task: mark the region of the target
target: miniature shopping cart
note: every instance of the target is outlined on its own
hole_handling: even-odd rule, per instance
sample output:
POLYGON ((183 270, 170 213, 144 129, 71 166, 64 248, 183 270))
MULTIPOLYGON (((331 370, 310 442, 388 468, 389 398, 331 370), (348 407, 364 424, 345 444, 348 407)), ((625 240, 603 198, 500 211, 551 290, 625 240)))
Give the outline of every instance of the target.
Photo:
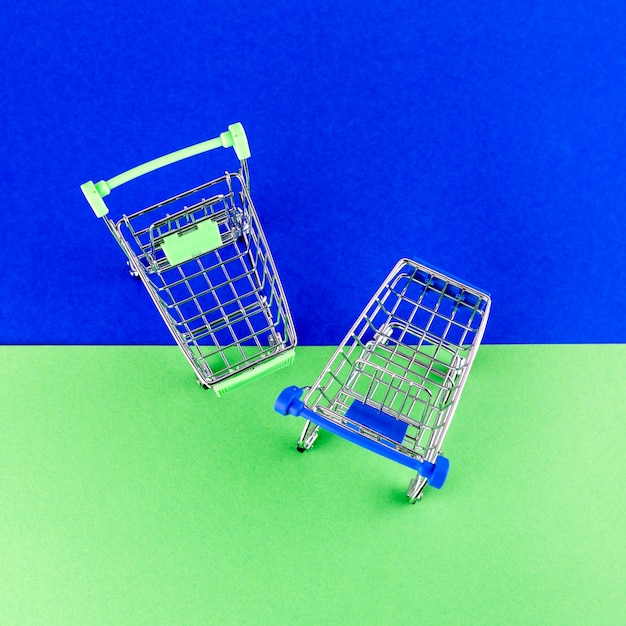
POLYGON ((220 396, 252 379, 291 363, 295 355, 296 336, 286 299, 264 234, 250 196, 247 160, 251 154, 242 124, 236 123, 218 137, 172 153, 146 163, 105 181, 85 183, 80 187, 96 215, 102 218, 127 257, 131 273, 141 280, 180 348, 195 371, 198 382, 206 388, 212 388, 220 396), (238 169, 146 208, 122 216, 116 221, 109 217, 109 210, 103 199, 116 187, 159 168, 219 147, 233 147, 240 162, 238 169))
POLYGON ((436 488, 442 488, 447 476, 450 461, 441 454, 441 447, 484 332, 490 309, 489 295, 439 271, 413 260, 401 259, 393 269, 348 333, 315 383, 300 400, 304 390, 295 386, 285 389, 275 402, 275 410, 284 415, 302 416, 307 420, 298 445, 299 452, 311 448, 320 427, 417 471, 417 476, 411 481, 407 495, 412 503, 420 498, 427 483, 436 488))

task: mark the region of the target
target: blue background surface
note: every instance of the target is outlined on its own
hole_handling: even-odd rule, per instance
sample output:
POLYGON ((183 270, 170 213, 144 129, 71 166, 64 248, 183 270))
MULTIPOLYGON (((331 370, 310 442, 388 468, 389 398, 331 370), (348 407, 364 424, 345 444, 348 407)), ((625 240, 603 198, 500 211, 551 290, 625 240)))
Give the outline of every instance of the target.
MULTIPOLYGON (((491 292, 494 302, 486 343, 626 342, 626 325, 623 300, 626 179, 626 7, 623 2, 522 2, 518 3, 382 2, 312 4, 291 2, 16 2, 1 10, 0 120, 4 138, 0 145, 2 215, 0 344, 169 344, 172 340, 140 284, 129 280, 121 253, 103 224, 95 218, 78 188, 83 181, 110 177, 144 161, 215 136, 235 120, 244 123, 251 145, 252 196, 271 245, 302 344, 336 344, 399 256, 417 256, 491 292)), ((197 167, 210 179, 234 163, 224 150, 181 166, 169 179, 153 174, 114 191, 110 201, 131 210, 180 190, 197 167)))

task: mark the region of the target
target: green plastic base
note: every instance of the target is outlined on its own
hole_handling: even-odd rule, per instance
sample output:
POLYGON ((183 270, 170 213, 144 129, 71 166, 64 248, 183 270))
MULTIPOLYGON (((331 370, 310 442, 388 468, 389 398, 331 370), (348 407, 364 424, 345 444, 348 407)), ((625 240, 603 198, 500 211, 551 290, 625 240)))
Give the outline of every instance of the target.
POLYGON ((213 385, 212 388, 219 397, 223 396, 232 391, 246 384, 251 381, 283 368, 293 363, 295 356, 295 347, 268 360, 225 379, 213 385))

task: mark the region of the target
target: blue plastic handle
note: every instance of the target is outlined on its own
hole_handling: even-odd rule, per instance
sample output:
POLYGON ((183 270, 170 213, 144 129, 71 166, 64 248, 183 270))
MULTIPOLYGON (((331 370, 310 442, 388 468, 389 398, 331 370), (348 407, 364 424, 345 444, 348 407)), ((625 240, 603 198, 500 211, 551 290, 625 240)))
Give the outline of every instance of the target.
POLYGON ((274 406, 275 411, 283 415, 289 414, 302 417, 332 433, 360 446, 417 471, 420 475, 427 479, 430 485, 438 489, 442 487, 446 479, 449 468, 449 460, 445 457, 439 456, 436 463, 416 459, 405 455, 392 448, 364 436, 357 432, 339 425, 307 408, 301 398, 303 390, 295 385, 283 390, 279 395, 274 406))

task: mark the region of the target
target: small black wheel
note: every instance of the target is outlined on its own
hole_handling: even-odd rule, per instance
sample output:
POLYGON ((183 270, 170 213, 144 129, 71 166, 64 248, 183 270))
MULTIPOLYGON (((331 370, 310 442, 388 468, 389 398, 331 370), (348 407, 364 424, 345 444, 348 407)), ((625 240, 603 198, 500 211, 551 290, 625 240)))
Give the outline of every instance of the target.
POLYGON ((306 450, 306 448, 299 446, 297 446, 297 451, 301 453, 305 452, 306 450))
POLYGON ((133 278, 139 280, 140 280, 139 272, 131 265, 130 261, 127 261, 126 264, 128 268, 129 275, 133 278))

